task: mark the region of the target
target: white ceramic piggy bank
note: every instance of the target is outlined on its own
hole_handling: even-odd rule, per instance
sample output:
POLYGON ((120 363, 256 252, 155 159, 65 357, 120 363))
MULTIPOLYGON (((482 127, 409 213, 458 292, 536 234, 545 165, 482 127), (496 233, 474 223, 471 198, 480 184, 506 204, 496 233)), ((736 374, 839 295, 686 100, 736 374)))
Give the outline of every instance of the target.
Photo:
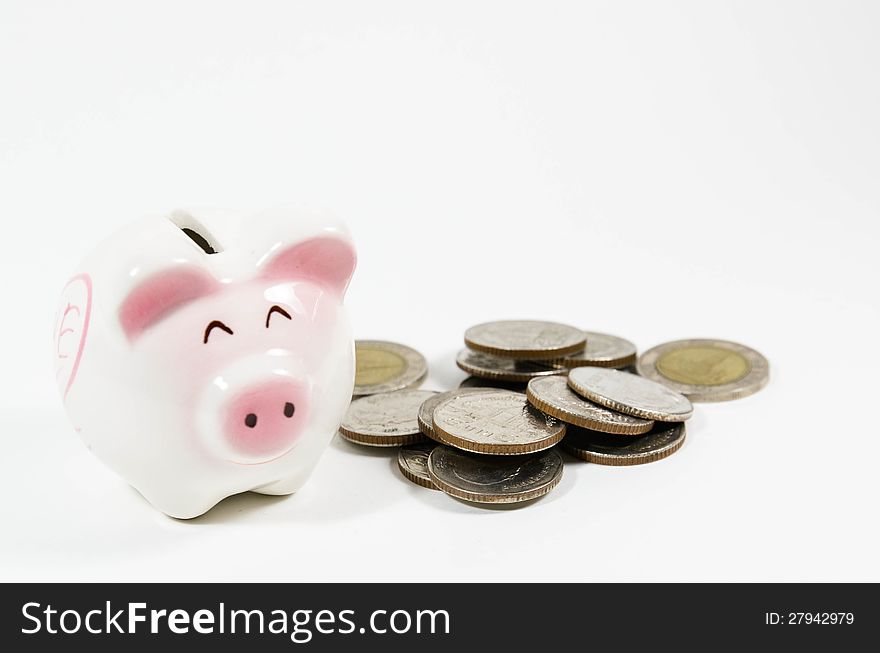
POLYGON ((249 215, 215 211, 182 212, 140 220, 109 238, 87 258, 63 291, 54 332, 56 376, 68 415, 90 450, 124 478, 158 509, 179 519, 198 516, 229 495, 245 491, 276 495, 294 493, 306 480, 337 429, 351 398, 354 379, 354 344, 342 301, 357 260, 345 228, 328 216, 286 208, 249 215))

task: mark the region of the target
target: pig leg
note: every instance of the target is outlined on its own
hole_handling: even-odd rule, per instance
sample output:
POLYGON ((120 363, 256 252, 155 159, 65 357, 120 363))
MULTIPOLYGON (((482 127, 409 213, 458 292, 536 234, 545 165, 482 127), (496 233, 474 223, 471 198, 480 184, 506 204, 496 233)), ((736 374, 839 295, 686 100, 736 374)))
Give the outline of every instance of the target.
MULTIPOLYGON (((310 464, 301 465, 296 473, 251 489, 255 493, 270 495, 289 495, 300 489, 308 480, 311 475, 317 461, 320 457, 329 442, 337 432, 338 424, 334 424, 331 428, 326 430, 322 437, 320 429, 315 432, 315 436, 308 441, 308 448, 297 449, 297 454, 305 461, 315 461, 310 464)), ((346 406, 349 401, 346 396, 346 406)))
POLYGON ((268 495, 287 495, 295 493, 303 485, 307 479, 308 475, 299 474, 294 476, 277 481, 252 489, 253 492, 268 495))
POLYGON ((176 519, 187 520, 198 517, 209 511, 227 495, 225 494, 220 496, 203 492, 198 488, 191 488, 187 490, 175 488, 177 492, 151 492, 136 487, 135 489, 155 508, 169 516, 176 519))

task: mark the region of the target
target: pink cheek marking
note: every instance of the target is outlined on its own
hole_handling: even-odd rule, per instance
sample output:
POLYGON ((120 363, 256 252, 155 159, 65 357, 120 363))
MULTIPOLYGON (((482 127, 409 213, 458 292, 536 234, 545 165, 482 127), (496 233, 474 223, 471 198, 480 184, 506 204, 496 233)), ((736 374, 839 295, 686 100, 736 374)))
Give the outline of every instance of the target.
POLYGON ((270 459, 284 453, 291 448, 298 438, 306 421, 308 410, 308 403, 305 391, 296 383, 285 380, 272 380, 242 391, 231 400, 227 406, 224 422, 224 437, 234 450, 249 457, 270 459))
POLYGON ((145 280, 128 295, 119 309, 119 321, 130 342, 134 341, 148 328, 190 302, 220 290, 220 284, 203 270, 184 267, 178 267, 159 272, 145 280))

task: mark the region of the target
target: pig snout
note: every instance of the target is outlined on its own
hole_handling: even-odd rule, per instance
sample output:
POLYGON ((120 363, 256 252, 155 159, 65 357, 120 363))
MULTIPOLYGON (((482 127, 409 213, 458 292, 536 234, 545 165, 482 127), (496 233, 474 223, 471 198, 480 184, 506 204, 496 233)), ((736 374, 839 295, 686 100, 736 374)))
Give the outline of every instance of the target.
POLYGON ((217 372, 204 388, 195 404, 195 426, 201 442, 211 454, 221 459, 240 464, 259 464, 272 461, 294 449, 308 431, 313 388, 303 368, 302 362, 279 351, 273 351, 271 355, 247 356, 234 361, 217 372))
POLYGON ((282 454, 292 446, 299 432, 305 406, 303 392, 296 384, 287 380, 279 379, 269 381, 244 389, 231 398, 227 407, 223 435, 232 449, 249 457, 270 457, 282 454))

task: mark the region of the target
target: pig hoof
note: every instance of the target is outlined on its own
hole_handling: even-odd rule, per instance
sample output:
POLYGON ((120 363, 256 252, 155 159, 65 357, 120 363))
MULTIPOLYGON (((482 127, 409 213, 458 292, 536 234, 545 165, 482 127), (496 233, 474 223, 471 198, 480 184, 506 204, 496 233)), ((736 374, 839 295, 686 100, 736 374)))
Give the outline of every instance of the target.
POLYGON ((295 493, 301 485, 298 479, 287 479, 278 481, 250 490, 255 493, 267 495, 289 495, 295 493))

